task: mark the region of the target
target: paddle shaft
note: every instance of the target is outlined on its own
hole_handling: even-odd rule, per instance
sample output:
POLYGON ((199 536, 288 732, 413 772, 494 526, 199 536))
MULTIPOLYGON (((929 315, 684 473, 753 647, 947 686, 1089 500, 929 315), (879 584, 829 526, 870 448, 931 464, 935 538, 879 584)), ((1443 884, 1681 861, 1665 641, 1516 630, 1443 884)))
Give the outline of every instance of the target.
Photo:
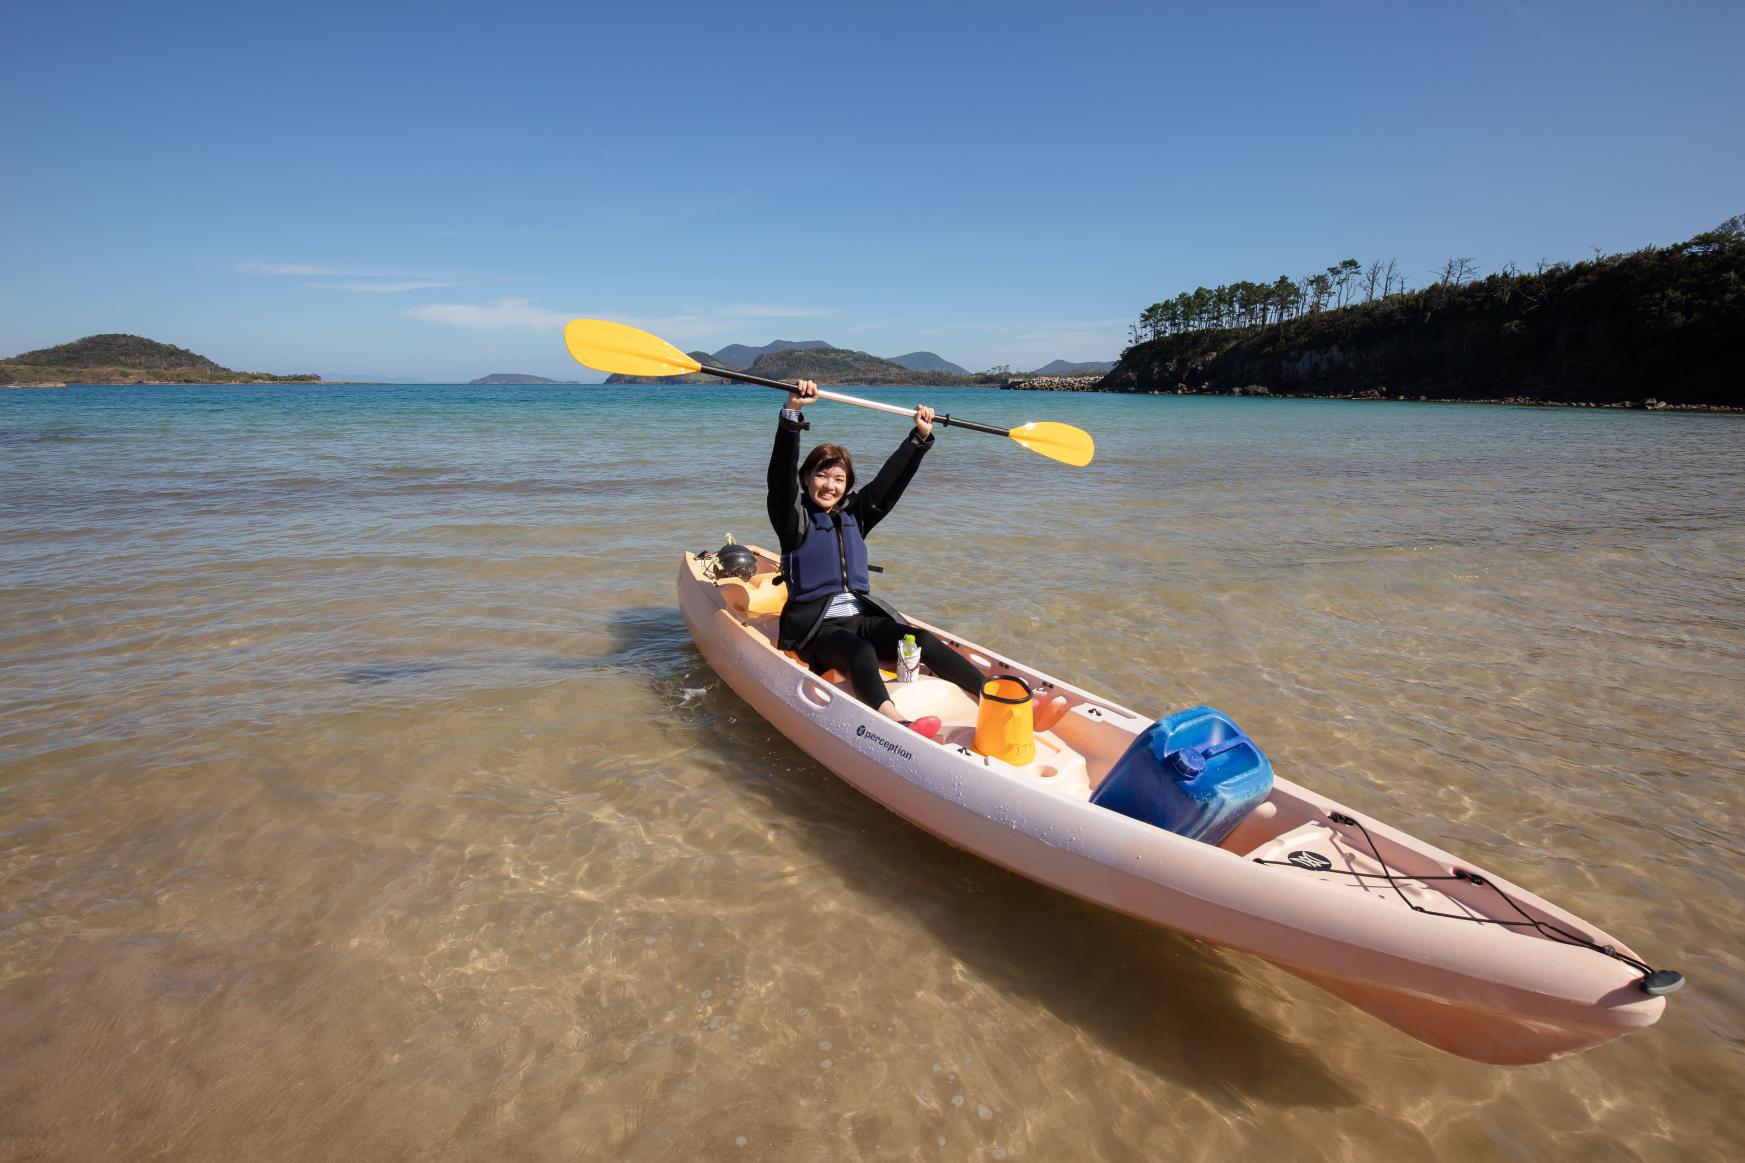
MULTIPOLYGON (((727 368, 708 365, 698 365, 701 373, 755 385, 764 386, 791 393, 796 385, 727 368)), ((849 404, 896 415, 913 416, 913 410, 894 405, 864 399, 826 390, 819 389, 818 398, 849 404)), ((1011 430, 954 418, 948 415, 935 416, 935 423, 1009 437, 1011 430)))

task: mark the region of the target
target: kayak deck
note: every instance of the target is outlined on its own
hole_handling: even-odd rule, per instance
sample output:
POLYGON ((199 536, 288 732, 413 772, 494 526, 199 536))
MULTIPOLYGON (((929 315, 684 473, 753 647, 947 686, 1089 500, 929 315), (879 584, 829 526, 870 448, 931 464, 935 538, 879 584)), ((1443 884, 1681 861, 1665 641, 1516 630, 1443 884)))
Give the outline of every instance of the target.
MULTIPOLYGON (((1465 869, 1428 860, 1422 848, 1389 845, 1373 831, 1354 833, 1330 824, 1326 801, 1297 794, 1293 786, 1280 779, 1264 802, 1215 847, 1245 859, 1276 868, 1280 875, 1315 880, 1394 906, 1511 924, 1510 933, 1541 940, 1545 935, 1530 925, 1515 925, 1524 914, 1493 890, 1455 877, 1465 869)), ((1035 732, 1036 758, 1029 765, 1015 766, 973 750, 978 705, 967 693, 923 667, 918 679, 909 683, 887 681, 887 689, 902 718, 913 720, 932 714, 942 722, 932 741, 993 772, 1087 804, 1103 777, 1131 744, 1135 733, 1114 725, 1112 711, 1089 699, 1073 703, 1053 730, 1035 732)), ((760 556, 758 573, 749 584, 729 579, 716 582, 729 606, 776 650, 781 593, 773 584, 774 564, 760 556)), ((1029 668, 985 656, 936 627, 925 626, 984 671, 1017 672, 1044 694, 1055 692, 1057 684, 1029 668)), ((849 678, 833 669, 818 677, 846 697, 855 698, 849 678)), ((1581 933, 1582 938, 1604 943, 1604 933, 1581 933)), ((1554 924, 1560 918, 1544 915, 1531 918, 1554 924)), ((804 665, 792 651, 782 652, 798 665, 804 665)))
POLYGON ((704 558, 687 554, 680 571, 681 609, 698 648, 732 688, 794 742, 858 789, 928 832, 1017 873, 1119 912, 1262 957, 1430 1044, 1481 1061, 1503 1064, 1539 1062, 1585 1049, 1658 1020, 1665 1000, 1647 988, 1643 963, 1617 938, 1504 879, 1283 777, 1220 843, 1206 844, 1089 802, 1096 788, 1151 721, 1139 714, 912 617, 984 672, 1020 675, 1041 698, 1064 697, 1066 710, 1050 730, 1037 732, 1035 761, 1020 768, 974 751, 975 699, 925 670, 916 682, 886 684, 902 718, 938 715, 943 725, 931 741, 889 722, 857 699, 844 675, 812 673, 794 654, 777 648, 779 615, 786 593, 773 583, 777 559, 754 546, 759 570, 748 582, 713 577, 704 558))

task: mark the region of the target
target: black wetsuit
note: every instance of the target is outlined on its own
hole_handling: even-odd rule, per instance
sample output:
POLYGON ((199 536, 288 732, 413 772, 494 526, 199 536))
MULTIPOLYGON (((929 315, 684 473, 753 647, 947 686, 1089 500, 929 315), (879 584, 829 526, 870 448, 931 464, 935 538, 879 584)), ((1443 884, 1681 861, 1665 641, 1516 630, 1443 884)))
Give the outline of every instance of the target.
MULTIPOLYGON (((848 674, 857 696, 875 709, 890 698, 879 668, 879 658, 893 658, 902 635, 914 633, 924 664, 978 699, 983 677, 974 665, 927 630, 906 625, 897 611, 861 588, 855 590, 862 612, 850 617, 824 619, 823 614, 839 590, 808 601, 788 601, 780 617, 778 647, 796 651, 818 674, 835 667, 848 674)), ((784 417, 779 421, 768 473, 768 512, 784 555, 797 550, 812 526, 812 515, 819 511, 798 476, 800 432, 810 425, 784 417)), ((831 512, 852 514, 859 529, 836 520, 838 534, 863 537, 895 506, 933 440, 912 430, 866 488, 848 493, 831 512)), ((851 590, 845 575, 841 590, 851 590)))

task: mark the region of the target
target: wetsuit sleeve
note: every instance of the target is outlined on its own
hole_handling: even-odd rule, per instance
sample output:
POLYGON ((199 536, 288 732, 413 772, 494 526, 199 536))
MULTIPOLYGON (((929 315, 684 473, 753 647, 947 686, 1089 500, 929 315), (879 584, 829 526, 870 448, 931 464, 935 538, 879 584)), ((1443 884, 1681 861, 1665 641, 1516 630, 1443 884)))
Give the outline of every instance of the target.
POLYGON ((794 420, 784 416, 779 422, 770 460, 767 484, 767 511, 782 551, 787 552, 797 548, 803 533, 803 514, 800 502, 798 473, 800 432, 808 426, 803 420, 794 420))
POLYGON ((922 458, 934 441, 932 435, 923 440, 912 428, 907 437, 886 461, 873 481, 856 495, 857 519, 864 537, 893 508, 918 468, 922 458))

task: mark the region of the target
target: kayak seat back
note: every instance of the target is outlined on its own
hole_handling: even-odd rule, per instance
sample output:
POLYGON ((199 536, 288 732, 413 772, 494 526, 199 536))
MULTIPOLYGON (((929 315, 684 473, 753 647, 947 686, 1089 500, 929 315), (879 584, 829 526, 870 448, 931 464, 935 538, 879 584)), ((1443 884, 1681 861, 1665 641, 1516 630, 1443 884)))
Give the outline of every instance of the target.
POLYGON ((716 582, 729 609, 744 615, 778 614, 786 603, 786 587, 771 584, 774 574, 757 574, 748 582, 733 578, 719 578, 716 582))
POLYGON ((1201 706, 1168 715, 1142 730, 1097 788, 1090 802, 1192 839, 1216 845, 1271 793, 1273 778, 1270 762, 1232 720, 1214 709, 1201 706))

